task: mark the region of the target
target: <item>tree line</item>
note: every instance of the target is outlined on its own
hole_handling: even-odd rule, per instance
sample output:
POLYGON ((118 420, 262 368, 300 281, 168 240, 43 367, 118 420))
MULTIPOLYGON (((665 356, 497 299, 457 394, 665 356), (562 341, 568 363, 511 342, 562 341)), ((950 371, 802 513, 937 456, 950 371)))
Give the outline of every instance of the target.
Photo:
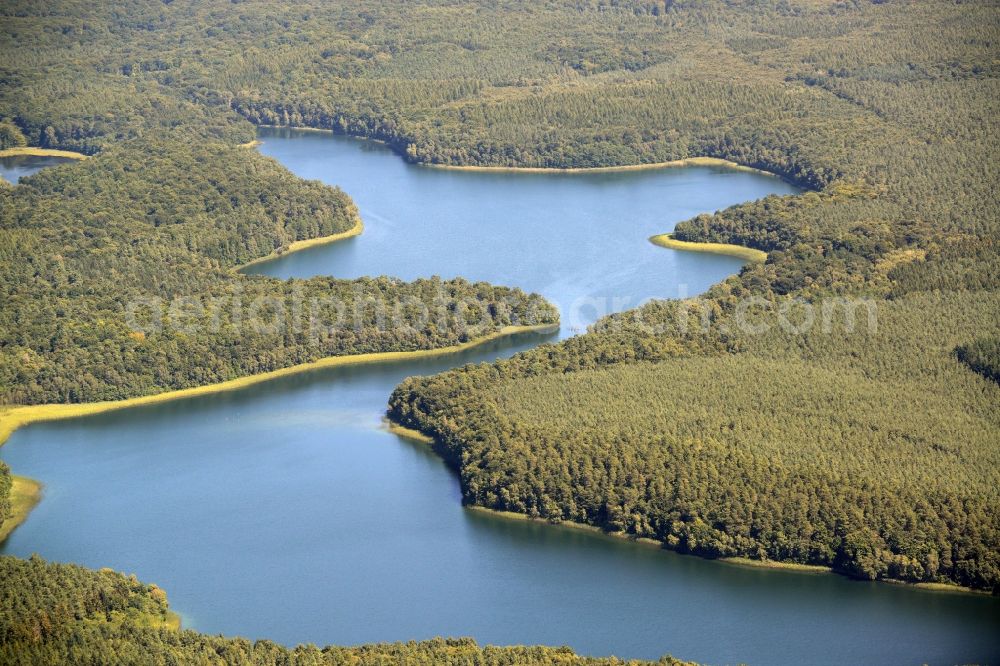
POLYGON ((436 639, 420 642, 374 644, 351 647, 300 645, 291 649, 268 640, 251 641, 178 629, 169 611, 166 593, 159 587, 107 569, 97 571, 74 565, 47 562, 37 556, 25 560, 0 556, 0 663, 48 665, 94 663, 166 664, 185 663, 268 666, 288 665, 303 666, 378 665, 387 663, 504 666, 525 666, 557 663, 584 666, 619 666, 657 663, 663 666, 681 666, 685 663, 666 656, 655 662, 624 661, 616 658, 592 658, 578 655, 568 648, 479 646, 472 638, 436 639))
MULTIPOLYGON (((680 239, 743 243, 769 252, 768 259, 713 287, 699 303, 656 303, 603 321, 590 333, 492 365, 405 383, 391 400, 395 417, 441 437, 440 451, 461 471, 467 501, 659 537, 674 547, 711 556, 732 554, 825 563, 861 577, 954 582, 996 590, 996 485, 987 461, 996 453, 995 300, 1000 263, 995 185, 998 173, 996 8, 989 3, 829 3, 591 0, 568 3, 414 2, 392 7, 373 1, 215 4, 175 2, 90 6, 63 3, 53 12, 19 1, 2 7, 0 113, 3 139, 100 154, 85 164, 59 167, 2 191, 0 388, 5 401, 62 401, 118 397, 235 376, 312 357, 298 339, 263 335, 237 350, 234 338, 188 338, 169 330, 140 341, 107 324, 122 308, 120 293, 231 295, 237 283, 266 296, 293 286, 233 277, 228 269, 300 238, 348 226, 350 209, 332 191, 300 182, 261 158, 236 152, 257 124, 308 125, 385 140, 410 161, 453 164, 577 167, 649 163, 707 154, 766 169, 813 191, 800 197, 771 197, 678 224, 680 239), (885 339, 868 335, 744 335, 730 325, 747 297, 780 304, 847 296, 873 299, 888 319, 885 339), (677 311, 688 308, 717 322, 704 334, 677 326, 677 311), (556 407, 578 422, 594 427, 571 429, 556 407), (622 413, 602 417, 607 397, 622 413)), ((322 351, 388 349, 415 342, 362 335, 329 341, 322 351)), ((381 281, 362 286, 401 295, 428 287, 381 281)), ((455 340, 457 333, 426 330, 418 344, 455 340)), ((337 287, 319 280, 301 287, 322 295, 337 287)))
POLYGON ((5 301, 0 311, 0 402, 22 404, 118 399, 223 381, 337 355, 426 349, 460 343, 514 323, 551 323, 557 315, 540 297, 482 283, 432 278, 407 283, 391 278, 281 280, 232 272, 246 261, 282 251, 295 241, 339 233, 358 223, 355 204, 340 190, 297 178, 270 159, 248 149, 192 140, 168 142, 136 139, 80 163, 46 169, 15 187, 0 191, 0 280, 5 301), (424 317, 418 305, 449 315, 424 317))

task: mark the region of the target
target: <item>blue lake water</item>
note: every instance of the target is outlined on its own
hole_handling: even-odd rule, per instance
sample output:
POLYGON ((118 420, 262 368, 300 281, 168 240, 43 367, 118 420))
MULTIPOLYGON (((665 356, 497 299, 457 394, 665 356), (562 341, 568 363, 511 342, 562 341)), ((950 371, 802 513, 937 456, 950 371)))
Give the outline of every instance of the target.
MULTIPOLYGON (((342 644, 471 635, 482 643, 566 644, 585 654, 656 658, 665 653, 710 664, 941 664, 1000 661, 1000 600, 983 596, 936 593, 839 577, 737 567, 566 528, 502 519, 463 509, 457 478, 428 448, 385 431, 382 419, 389 393, 402 378, 509 355, 557 336, 525 335, 444 358, 317 371, 233 392, 26 428, 14 434, 0 453, 16 472, 44 481, 46 498, 1 549, 6 553, 113 567, 162 585, 190 628, 293 643, 342 644)), ((540 292, 563 310, 561 337, 575 333, 604 311, 632 307, 648 296, 694 295, 740 268, 733 258, 658 249, 646 239, 695 214, 794 188, 773 177, 708 167, 602 174, 519 174, 446 171, 408 165, 380 145, 317 133, 267 131, 261 149, 300 176, 342 186, 360 206, 367 230, 357 238, 292 254, 252 270, 281 277, 318 275, 466 276, 540 292)))
POLYGON ((17 155, 19 156, 0 157, 0 178, 15 185, 20 179, 34 174, 43 168, 57 164, 66 163, 76 161, 70 158, 45 156, 17 155))

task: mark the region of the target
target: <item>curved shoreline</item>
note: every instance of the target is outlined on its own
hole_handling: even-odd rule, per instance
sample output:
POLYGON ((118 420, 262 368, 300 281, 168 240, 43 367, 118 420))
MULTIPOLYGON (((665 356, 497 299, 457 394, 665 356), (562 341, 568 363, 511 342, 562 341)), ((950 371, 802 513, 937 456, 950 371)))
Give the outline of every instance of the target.
POLYGON ((78 160, 83 160, 88 159, 88 155, 72 151, 25 146, 0 150, 0 158, 8 157, 27 156, 60 157, 78 160))
POLYGON ((100 413, 237 390, 276 379, 321 369, 344 366, 373 364, 443 356, 464 351, 498 339, 531 332, 551 332, 558 329, 559 323, 534 325, 510 326, 459 344, 423 350, 378 352, 325 357, 318 360, 221 382, 121 400, 84 403, 7 406, 5 411, 0 411, 0 446, 19 428, 37 422, 60 420, 92 415, 100 413))
MULTIPOLYGON (((345 355, 321 358, 315 361, 221 382, 121 400, 83 403, 30 405, 0 405, 0 447, 19 428, 38 422, 72 419, 106 412, 241 389, 278 378, 331 367, 372 364, 442 356, 467 350, 494 340, 530 332, 556 332, 560 324, 556 323, 525 326, 509 326, 466 342, 434 349, 345 355)), ((251 266, 268 262, 291 253, 311 247, 328 244, 360 235, 364 229, 362 218, 356 212, 354 226, 346 231, 326 236, 293 242, 283 252, 275 252, 231 269, 237 273, 251 266)), ((11 519, 17 519, 7 531, 0 529, 0 544, 15 527, 23 522, 41 498, 39 482, 12 474, 12 479, 35 483, 38 489, 35 498, 27 504, 20 515, 13 513, 11 519)), ((246 147, 253 148, 261 142, 255 141, 246 147)), ((78 154, 80 159, 87 159, 84 155, 78 154)), ((11 497, 15 495, 12 488, 11 497)))
MULTIPOLYGON (((611 539, 649 546, 687 556, 689 553, 678 553, 664 542, 654 538, 634 536, 625 532, 608 532, 595 525, 575 521, 563 520, 556 522, 543 518, 510 511, 500 510, 474 504, 468 504, 463 506, 468 510, 509 520, 542 523, 547 525, 589 532, 611 539)), ((804 573, 835 573, 832 568, 819 565, 810 565, 777 561, 754 560, 738 557, 710 558, 694 555, 704 560, 721 562, 737 566, 770 569, 779 569, 804 573)), ((426 437, 431 443, 435 440, 420 432, 401 426, 397 426, 404 434, 415 433, 421 438, 426 437)))
POLYGON ((326 236, 292 242, 288 247, 280 251, 276 251, 232 268, 233 272, 240 272, 252 266, 268 262, 298 251, 347 239, 362 234, 364 226, 360 215, 356 215, 355 223, 353 227, 345 231, 326 236))
POLYGON ((401 425, 393 421, 388 417, 384 417, 383 421, 385 430, 400 437, 425 444, 432 444, 436 441, 431 437, 418 430, 409 428, 401 425))
MULTIPOLYGON (((308 363, 218 383, 119 400, 90 403, 49 404, 37 405, 0 405, 0 447, 20 427, 36 422, 67 419, 148 404, 152 404, 204 394, 235 390, 284 375, 312 369, 312 365, 308 363)), ((255 264, 264 263, 306 247, 333 242, 360 234, 364 230, 361 218, 357 215, 354 227, 344 232, 323 237, 294 242, 283 252, 270 254, 231 269, 236 272, 255 264)), ((348 355, 321 359, 315 363, 327 360, 369 355, 348 355)), ((370 360, 357 360, 358 363, 373 362, 370 360)))
POLYGON ((718 243, 682 241, 674 238, 672 233, 653 235, 648 240, 654 244, 662 247, 677 250, 717 254, 737 257, 751 263, 764 263, 768 256, 766 252, 740 245, 718 243))
MULTIPOLYGON (((732 170, 752 172, 782 180, 807 191, 808 187, 774 172, 725 159, 707 156, 697 156, 661 162, 632 164, 600 167, 549 167, 457 165, 418 161, 412 161, 392 142, 374 137, 356 135, 331 129, 303 126, 274 125, 260 124, 254 126, 258 128, 327 133, 363 141, 371 141, 388 147, 406 162, 416 166, 436 169, 473 172, 512 173, 579 174, 607 173, 654 170, 692 166, 709 166, 720 167, 732 170)), ((242 146, 259 146, 263 141, 258 139, 242 146)))
POLYGON ((0 544, 3 544, 14 530, 25 521, 31 511, 40 501, 42 497, 42 483, 30 478, 11 474, 12 486, 10 491, 11 513, 7 519, 0 524, 0 544))
POLYGON ((775 173, 724 159, 705 156, 696 156, 671 161, 600 167, 524 167, 502 166, 458 165, 443 164, 424 162, 414 162, 419 166, 438 169, 477 172, 509 173, 584 174, 641 171, 693 166, 713 166, 736 170, 753 172, 780 179, 783 177, 775 173))
MULTIPOLYGON (((660 540, 646 537, 639 537, 623 532, 609 532, 596 525, 574 521, 563 520, 556 522, 540 517, 533 517, 523 513, 494 509, 476 504, 465 504, 463 499, 463 508, 470 511, 508 520, 541 523, 551 526, 590 532, 607 538, 629 542, 648 547, 653 547, 683 555, 689 555, 702 559, 739 567, 785 571, 798 574, 817 575, 833 574, 853 580, 887 584, 933 592, 992 596, 989 592, 950 583, 913 582, 894 579, 882 579, 871 581, 864 581, 839 572, 828 566, 797 563, 777 560, 758 560, 742 557, 725 557, 713 558, 690 553, 679 553, 660 540)), ((434 437, 416 429, 401 425, 386 416, 388 430, 401 436, 431 445, 436 442, 434 437)))

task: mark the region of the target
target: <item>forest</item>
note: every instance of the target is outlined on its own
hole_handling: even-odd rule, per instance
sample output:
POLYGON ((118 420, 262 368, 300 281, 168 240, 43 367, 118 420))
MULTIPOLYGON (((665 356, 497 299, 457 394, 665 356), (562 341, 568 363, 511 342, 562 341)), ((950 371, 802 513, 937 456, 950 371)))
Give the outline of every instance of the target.
POLYGON ((981 327, 1000 327, 1000 298, 969 293, 946 298, 936 294, 914 295, 879 307, 877 330, 851 331, 843 319, 831 330, 790 336, 779 329, 740 340, 740 352, 679 344, 639 347, 635 336, 610 329, 591 333, 578 343, 536 349, 495 365, 469 366, 438 377, 408 379, 393 395, 390 414, 395 420, 434 435, 439 452, 460 472, 465 502, 550 520, 594 524, 610 532, 655 539, 676 550, 711 557, 739 557, 823 565, 860 578, 955 583, 995 591, 1000 573, 1000 526, 995 501, 1000 454, 995 437, 1000 428, 996 385, 955 362, 954 346, 981 327))
MULTIPOLYGON (((677 239, 745 244, 769 255, 689 302, 659 302, 600 321, 589 333, 499 362, 404 382, 391 397, 390 416, 437 438, 436 448, 460 474, 464 501, 553 520, 583 522, 707 557, 735 556, 826 565, 857 578, 949 583, 1000 592, 1000 435, 997 337, 1000 241, 998 224, 1000 13, 992 2, 643 0, 339 2, 173 1, 36 3, 20 0, 0 6, 0 148, 27 145, 77 150, 94 158, 45 170, 14 187, 0 186, 0 403, 76 402, 134 396, 233 378, 335 354, 433 347, 464 340, 470 329, 459 317, 386 331, 364 304, 428 302, 477 302, 488 315, 472 333, 558 316, 540 297, 489 285, 429 278, 408 284, 392 279, 280 281, 239 275, 232 269, 302 240, 349 229, 357 214, 343 192, 301 180, 244 146, 258 125, 306 126, 383 140, 411 162, 459 165, 581 167, 652 163, 704 155, 765 169, 810 190, 801 196, 770 197, 677 223, 677 239), (288 325, 246 331, 244 304, 272 298, 362 303, 357 325, 316 335, 288 325), (854 298, 875 308, 878 324, 750 332, 735 324, 748 298, 773 311, 854 298), (184 315, 138 333, 125 322, 127 303, 143 300, 184 315), (237 309, 186 308, 194 303, 240 303, 237 309)), ((0 648, 29 650, 34 662, 69 662, 83 635, 98 649, 143 649, 165 662, 190 649, 207 661, 225 653, 246 663, 380 661, 408 651, 413 660, 510 664, 579 659, 564 652, 484 648, 462 641, 344 649, 285 648, 91 619, 78 609, 68 629, 0 648)), ((17 577, 26 608, 78 608, 45 591, 50 566, 5 559, 1 586, 17 577)), ((97 609, 106 620, 121 608, 97 609)), ((405 322, 420 319, 401 305, 405 322)))
POLYGON ((481 646, 471 639, 436 639, 428 641, 346 647, 302 645, 290 649, 270 641, 212 636, 179 628, 169 608, 165 590, 107 569, 97 571, 74 565, 48 563, 36 556, 28 560, 0 556, 0 663, 49 666, 90 663, 167 664, 185 663, 268 666, 373 666, 382 664, 516 666, 554 664, 589 666, 619 666, 657 663, 662 666, 681 666, 685 663, 666 656, 655 662, 624 661, 614 658, 590 658, 577 655, 568 648, 481 646))
POLYGON ((4 291, 4 306, 0 313, 0 404, 31 404, 113 400, 218 382, 337 355, 386 351, 408 351, 457 344, 515 323, 555 321, 556 313, 538 297, 491 285, 428 278, 409 284, 388 277, 344 281, 327 278, 286 281, 234 273, 232 268, 287 247, 294 241, 330 235, 353 227, 359 218, 353 203, 339 190, 299 179, 256 151, 216 143, 176 140, 171 144, 136 138, 103 151, 98 158, 45 170, 14 187, 0 190, 0 283, 4 291))

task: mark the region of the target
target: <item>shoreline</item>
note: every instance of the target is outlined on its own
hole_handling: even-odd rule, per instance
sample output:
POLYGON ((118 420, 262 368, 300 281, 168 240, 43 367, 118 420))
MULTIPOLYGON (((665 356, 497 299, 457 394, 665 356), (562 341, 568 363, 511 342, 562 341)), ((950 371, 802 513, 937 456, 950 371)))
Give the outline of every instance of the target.
POLYGON ((355 223, 353 227, 345 231, 326 236, 292 242, 287 248, 281 251, 276 251, 232 268, 233 272, 241 272, 249 267, 269 262, 298 251, 313 247, 332 243, 360 235, 365 229, 360 215, 356 215, 355 223))
MULTIPOLYGON (((410 160, 390 142, 383 139, 356 135, 325 128, 298 126, 258 124, 253 126, 258 128, 296 130, 294 131, 318 132, 348 137, 357 140, 375 142, 388 147, 406 162, 415 166, 436 169, 475 172, 512 173, 584 174, 644 171, 693 166, 707 166, 720 167, 732 170, 752 172, 782 180, 804 190, 808 188, 774 172, 725 159, 706 156, 697 156, 661 162, 632 164, 600 167, 536 167, 465 165, 444 164, 410 160)), ((258 145, 264 142, 258 139, 248 144, 241 145, 258 145)))
POLYGON ((876 582, 880 582, 905 587, 912 587, 927 592, 954 594, 964 594, 993 596, 990 592, 949 583, 920 582, 914 583, 896 579, 884 579, 876 582))
POLYGON ((799 573, 819 574, 836 573, 831 567, 823 565, 814 565, 791 562, 785 562, 773 560, 756 560, 744 557, 724 557, 722 558, 717 558, 717 561, 734 566, 764 569, 793 571, 799 573))
MULTIPOLYGON (((93 403, 75 403, 32 405, 0 405, 0 447, 20 427, 37 422, 72 418, 148 404, 153 404, 198 395, 233 390, 278 377, 277 373, 291 374, 306 370, 307 363, 278 370, 212 384, 126 399, 93 403)), ((334 235, 294 242, 282 254, 274 253, 232 268, 232 272, 238 272, 249 266, 265 262, 309 246, 334 242, 363 233, 363 222, 358 214, 353 228, 334 235)), ((346 356, 336 356, 318 360, 341 359, 346 356)), ((371 361, 357 361, 362 363, 371 361)))
MULTIPOLYGON (((376 140, 365 137, 355 137, 354 135, 339 133, 332 129, 303 126, 280 125, 260 124, 254 124, 255 128, 277 129, 315 132, 319 132, 333 134, 339 134, 343 136, 348 136, 365 140, 376 140)), ((261 144, 264 142, 259 140, 261 144)))
POLYGON ((276 379, 321 369, 344 366, 361 365, 444 356, 467 350, 498 339, 531 332, 549 332, 557 330, 559 323, 524 326, 509 326, 465 342, 438 348, 421 350, 378 352, 325 357, 318 360, 216 383, 119 400, 84 403, 67 403, 32 405, 7 405, 0 408, 0 446, 18 429, 33 423, 68 419, 124 409, 237 390, 276 379))
MULTIPOLYGON (((683 555, 688 555, 712 562, 722 563, 731 566, 792 572, 797 574, 818 575, 837 575, 852 580, 859 580, 836 571, 830 567, 823 565, 814 565, 772 560, 754 560, 749 558, 737 557, 710 558, 691 553, 678 553, 659 540, 643 537, 635 537, 623 532, 607 532, 597 526, 571 521, 553 522, 543 518, 538 518, 519 513, 492 509, 483 505, 462 505, 467 510, 509 520, 543 523, 548 525, 591 532, 613 539, 622 540, 649 547, 653 547, 683 555)), ((956 594, 967 594, 992 596, 989 592, 949 583, 910 582, 896 579, 881 579, 867 582, 887 584, 929 592, 956 594)), ((405 430, 411 429, 399 426, 405 430)))
MULTIPOLYGON (((852 580, 860 580, 839 572, 828 566, 806 564, 773 560, 758 560, 742 557, 709 558, 692 553, 679 553, 662 541, 646 537, 638 537, 622 532, 608 532, 597 526, 573 521, 565 521, 554 522, 545 518, 529 516, 521 513, 494 509, 480 505, 463 503, 463 508, 473 512, 513 521, 542 523, 546 525, 589 532, 613 539, 673 552, 679 555, 687 555, 732 566, 783 571, 799 574, 816 575, 836 575, 852 580)), ((887 584, 929 592, 956 594, 968 594, 993 596, 989 592, 949 583, 912 582, 895 579, 881 579, 867 582, 887 584)), ((390 431, 398 429, 401 435, 406 436, 415 433, 414 439, 433 444, 434 438, 420 431, 397 424, 387 417, 387 421, 391 424, 390 431)))
POLYGON ((434 438, 427 435, 420 431, 406 427, 396 423, 387 416, 383 418, 384 430, 400 437, 425 444, 434 444, 434 438))
POLYGON ((5 521, 0 526, 0 544, 4 543, 9 536, 25 521, 32 510, 42 499, 42 483, 30 478, 11 474, 12 484, 10 493, 11 513, 5 521))
POLYGON ((534 517, 515 512, 493 509, 479 505, 467 504, 462 507, 470 511, 514 521, 538 523, 568 529, 588 532, 612 539, 626 541, 641 545, 660 549, 664 548, 663 543, 655 539, 640 537, 635 537, 623 532, 607 532, 596 526, 575 521, 564 520, 556 522, 540 517, 534 517))
POLYGON ((419 166, 437 169, 476 172, 515 173, 586 174, 643 171, 694 166, 712 166, 758 173, 779 179, 783 177, 775 173, 761 169, 740 164, 726 159, 704 156, 694 156, 670 161, 599 167, 525 167, 503 166, 458 165, 418 162, 413 163, 419 166))
POLYGON ((89 156, 78 152, 55 149, 49 149, 37 147, 24 146, 24 147, 11 148, 0 150, 0 158, 6 157, 29 156, 54 157, 61 157, 78 160, 86 160, 89 156))
POLYGON ((766 252, 740 245, 718 243, 682 241, 674 238, 672 233, 653 235, 648 240, 653 244, 670 249, 732 256, 743 259, 749 263, 764 263, 768 256, 766 252))

